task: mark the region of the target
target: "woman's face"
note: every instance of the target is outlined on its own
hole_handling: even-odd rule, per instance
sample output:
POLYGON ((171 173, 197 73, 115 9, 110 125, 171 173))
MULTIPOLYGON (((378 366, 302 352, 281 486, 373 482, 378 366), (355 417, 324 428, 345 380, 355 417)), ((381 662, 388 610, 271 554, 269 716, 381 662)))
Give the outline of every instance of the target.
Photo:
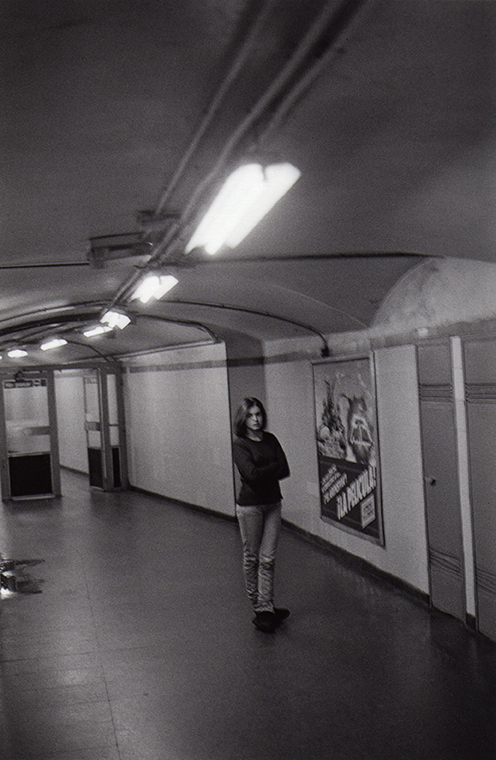
POLYGON ((249 408, 246 420, 246 429, 255 432, 260 432, 263 428, 263 416, 262 412, 258 406, 253 406, 249 408))

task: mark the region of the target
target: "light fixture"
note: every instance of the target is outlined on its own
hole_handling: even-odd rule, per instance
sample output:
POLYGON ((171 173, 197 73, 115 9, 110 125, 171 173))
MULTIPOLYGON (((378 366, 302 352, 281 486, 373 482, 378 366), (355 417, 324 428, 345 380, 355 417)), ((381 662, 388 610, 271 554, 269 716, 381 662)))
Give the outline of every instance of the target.
POLYGON ((100 319, 101 324, 107 324, 111 328, 116 328, 123 329, 130 323, 131 319, 125 314, 121 312, 113 310, 109 310, 104 313, 100 319))
POLYGON ((301 172, 290 163, 271 164, 265 167, 258 163, 242 165, 229 176, 190 240, 186 248, 186 254, 198 247, 203 247, 207 253, 214 254, 224 245, 233 248, 237 246, 273 207, 300 177, 301 172))
POLYGON ((113 328, 108 325, 99 324, 85 330, 82 334, 86 337, 93 337, 101 335, 108 332, 111 332, 113 328))
POLYGON ((28 355, 28 352, 23 349, 12 349, 8 351, 8 356, 11 358, 20 358, 24 357, 28 355))
POLYGON ((159 300, 178 283, 177 278, 172 275, 162 275, 148 274, 141 282, 133 294, 132 299, 139 299, 142 303, 146 303, 152 298, 159 300))
POLYGON ((40 347, 42 351, 51 350, 63 346, 67 344, 67 340, 60 338, 53 338, 41 344, 40 347))

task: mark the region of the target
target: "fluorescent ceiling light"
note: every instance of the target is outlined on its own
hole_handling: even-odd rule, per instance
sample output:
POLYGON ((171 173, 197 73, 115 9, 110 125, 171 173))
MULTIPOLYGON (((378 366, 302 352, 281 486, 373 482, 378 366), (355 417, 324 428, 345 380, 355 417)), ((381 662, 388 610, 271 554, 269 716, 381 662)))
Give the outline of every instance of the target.
POLYGON ((9 351, 8 352, 8 356, 11 358, 19 358, 24 357, 28 355, 28 352, 22 349, 13 349, 9 351))
POLYGON ((67 340, 60 338, 54 338, 47 341, 40 345, 41 350, 45 351, 57 348, 63 346, 67 344, 67 340))
POLYGON ((89 337, 93 337, 104 334, 104 333, 111 332, 113 328, 108 325, 99 324, 87 329, 83 332, 84 336, 89 337))
POLYGON ((295 183, 301 175, 300 171, 290 163, 280 163, 263 167, 259 164, 248 164, 239 168, 229 176, 186 247, 187 254, 196 247, 202 247, 210 254, 214 254, 224 245, 233 248, 237 246, 295 183))
POLYGON ((150 274, 144 279, 137 288, 132 297, 138 299, 143 303, 147 303, 152 298, 159 300, 178 283, 177 278, 172 275, 156 275, 150 274))
POLYGON ((125 328, 131 321, 129 317, 121 312, 110 310, 101 317, 100 321, 105 324, 108 324, 110 328, 119 327, 117 328, 121 329, 125 328))

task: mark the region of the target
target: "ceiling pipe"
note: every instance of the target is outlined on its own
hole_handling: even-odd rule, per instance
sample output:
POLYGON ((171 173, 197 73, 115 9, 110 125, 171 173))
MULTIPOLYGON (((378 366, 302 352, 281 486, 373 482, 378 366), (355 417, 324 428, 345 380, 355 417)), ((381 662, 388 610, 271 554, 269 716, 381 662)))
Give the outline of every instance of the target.
MULTIPOLYGON (((161 197, 155 211, 154 216, 158 217, 163 211, 172 193, 181 179, 202 138, 212 122, 228 92, 236 79, 258 39, 262 28, 275 4, 275 0, 267 0, 263 9, 258 15, 250 29, 227 74, 219 87, 177 168, 161 197)), ((168 246, 174 239, 181 226, 180 221, 174 220, 160 242, 155 245, 147 263, 137 269, 123 284, 118 290, 110 303, 109 308, 112 308, 128 296, 131 290, 136 286, 143 275, 152 268, 155 262, 159 261, 168 246)))
POLYGON ((212 343, 218 343, 219 339, 210 328, 199 322, 188 320, 175 319, 147 313, 138 313, 129 311, 129 314, 139 319, 147 319, 160 321, 168 323, 177 324, 202 330, 208 335, 212 343))
POLYGON ((227 94, 247 60, 253 48, 260 36, 260 32, 275 4, 275 0, 267 0, 263 9, 256 17, 235 58, 220 86, 217 90, 206 112, 176 170, 160 199, 155 212, 156 217, 162 212, 175 188, 182 177, 185 170, 205 133, 215 117, 227 94))
POLYGON ((119 360, 141 356, 149 355, 158 353, 162 353, 165 351, 170 351, 195 348, 208 346, 213 344, 209 341, 200 341, 192 343, 170 344, 168 346, 141 350, 119 355, 119 360))
POLYGON ((266 256, 246 256, 219 260, 214 258, 204 259, 205 258, 195 260, 194 266, 213 266, 221 264, 223 268, 228 265, 234 265, 242 263, 257 263, 262 262, 267 263, 309 261, 314 261, 348 259, 409 258, 417 259, 430 258, 443 258, 445 256, 428 253, 393 251, 388 252, 380 251, 356 252, 350 251, 348 252, 324 253, 313 254, 266 256))
MULTIPOLYGON (((67 339, 67 343, 70 345, 74 345, 82 348, 86 348, 91 350, 98 355, 107 362, 114 363, 117 361, 114 355, 109 356, 105 354, 92 344, 86 343, 82 343, 78 341, 67 339)), ((67 362, 61 366, 68 366, 73 362, 67 362)), ((85 361, 83 360, 75 360, 75 362, 85 361)))
POLYGON ((265 311, 260 311, 250 308, 231 305, 212 303, 197 301, 175 300, 169 300, 168 303, 179 305, 193 306, 233 311, 264 317, 280 321, 300 328, 310 332, 318 336, 323 343, 322 355, 328 355, 329 348, 326 337, 316 328, 310 325, 303 323, 265 311))
MULTIPOLYGON (((54 326, 72 321, 79 322, 83 322, 98 318, 98 315, 105 306, 105 302, 95 302, 91 303, 83 303, 65 307, 42 309, 36 311, 25 313, 16 319, 20 318, 30 320, 21 323, 17 322, 9 327, 0 327, 0 336, 4 336, 52 325, 54 326), (85 312, 80 311, 85 308, 91 309, 91 311, 85 312), (49 315, 44 317, 38 316, 42 314, 49 315)), ((10 319, 0 320, 0 325, 12 322, 14 318, 8 318, 10 319)))
POLYGON ((90 266, 90 262, 86 261, 80 262, 57 262, 35 263, 0 265, 0 270, 7 270, 39 268, 71 267, 86 267, 90 266))
POLYGON ((346 0, 337 14, 342 18, 342 28, 330 47, 325 50, 317 59, 313 66, 311 66, 295 84, 273 113, 263 132, 264 139, 270 135, 280 124, 289 111, 310 87, 320 74, 340 55, 344 52, 344 45, 357 26, 361 23, 366 12, 370 11, 374 0, 346 0))
MULTIPOLYGON (((340 14, 347 16, 347 24, 351 23, 357 11, 371 0, 347 0, 337 12, 335 2, 331 0, 324 7, 296 50, 256 104, 227 141, 213 169, 197 187, 182 215, 182 231, 189 222, 189 217, 193 215, 200 198, 208 187, 217 177, 238 145, 270 107, 291 81, 305 62, 327 29, 333 18, 340 14), (345 8, 349 10, 347 14, 343 13, 345 8)), ((265 137, 265 130, 261 130, 256 137, 259 143, 265 137)), ((340 29, 339 40, 348 28, 345 24, 345 29, 340 29)), ((333 39, 331 50, 335 49, 336 43, 333 39)), ((297 87, 297 81, 292 87, 297 87)))
MULTIPOLYGON (((181 246, 182 236, 186 236, 184 227, 188 225, 201 196, 218 175, 235 149, 273 102, 289 83, 315 46, 336 13, 335 1, 331 0, 324 7, 296 49, 268 88, 228 140, 213 169, 197 187, 180 219, 173 223, 162 240, 155 245, 146 264, 138 268, 121 286, 110 303, 109 308, 115 307, 123 300, 127 298, 145 272, 170 259, 175 249, 181 246)), ((272 2, 268 2, 256 21, 242 47, 234 64, 213 100, 205 117, 186 152, 174 176, 162 196, 156 211, 157 216, 162 210, 165 204, 180 179, 196 148, 240 70, 247 57, 256 38, 258 31, 272 8, 272 2)), ((367 2, 367 0, 350 0, 354 2, 367 2)))
MULTIPOLYGON (((243 307, 238 307, 233 305, 215 304, 204 302, 199 302, 187 301, 180 299, 175 300, 170 300, 168 303, 187 304, 212 307, 213 308, 224 308, 233 310, 244 311, 261 316, 266 316, 283 321, 289 322, 314 332, 322 336, 318 330, 307 324, 302 323, 268 312, 263 312, 256 310, 243 307)), ((325 307, 331 310, 350 320, 355 322, 362 328, 368 329, 369 325, 358 318, 336 307, 326 304, 325 307)))
MULTIPOLYGON (((237 146, 258 120, 266 111, 277 96, 291 80, 325 30, 336 13, 335 1, 331 0, 325 6, 296 50, 244 120, 239 125, 225 145, 213 169, 198 186, 182 215, 182 221, 187 223, 200 197, 208 186, 218 175, 237 146)), ((156 260, 162 252, 157 250, 152 253, 149 263, 156 260)), ((357 0, 361 3, 370 0, 357 0)), ((176 228, 180 228, 181 224, 177 223, 176 228)), ((263 133, 259 137, 263 137, 263 133)))
MULTIPOLYGON (((35 347, 34 342, 38 343, 40 339, 46 335, 48 331, 56 330, 64 333, 68 343, 89 349, 107 361, 113 361, 91 343, 79 342, 66 336, 73 328, 63 327, 69 323, 74 322, 83 324, 97 318, 105 304, 96 302, 90 306, 96 307, 93 312, 73 314, 73 310, 90 305, 88 304, 80 304, 69 307, 62 307, 63 314, 58 313, 54 316, 28 321, 21 326, 17 325, 0 329, 0 339, 5 337, 7 345, 0 345, 0 351, 4 351, 12 345, 21 342, 27 346, 35 347)), ((209 327, 196 321, 162 317, 162 316, 128 310, 130 316, 134 318, 158 320, 164 322, 188 326, 203 331, 208 337, 210 343, 218 343, 219 339, 209 327)), ((124 354, 111 354, 115 358, 124 354)), ((64 366, 73 363, 68 361, 64 366)), ((32 316, 40 312, 32 312, 32 316)))
MULTIPOLYGON (((163 240, 154 247, 147 263, 136 271, 119 289, 112 300, 109 308, 116 306, 124 299, 128 298, 131 291, 145 272, 172 259, 175 253, 178 253, 185 239, 201 197, 212 182, 216 179, 239 144, 291 82, 327 29, 333 18, 339 15, 334 1, 330 0, 325 5, 297 48, 250 112, 233 133, 225 145, 213 168, 197 187, 179 220, 169 229, 163 240)), ((233 70, 227 76, 212 104, 205 119, 205 125, 201 124, 169 186, 163 194, 157 209, 157 215, 162 209, 178 181, 205 131, 226 94, 228 87, 235 79, 233 72, 240 70, 252 42, 250 34, 240 53, 233 70)), ((371 0, 347 0, 341 7, 341 15, 346 17, 346 22, 337 37, 340 41, 353 20, 355 13, 371 0)), ((319 332, 307 327, 318 334, 324 342, 327 351, 327 341, 319 332)), ((268 4, 262 13, 262 20, 270 9, 268 4)), ((336 44, 334 40, 330 50, 335 50, 336 44)), ((263 130, 258 136, 259 141, 264 135, 263 130)), ((271 120, 268 125, 273 129, 271 120)), ((292 87, 296 89, 298 81, 292 87)), ((184 256, 184 250, 179 254, 184 256)), ((256 21, 255 28, 259 28, 256 21)))

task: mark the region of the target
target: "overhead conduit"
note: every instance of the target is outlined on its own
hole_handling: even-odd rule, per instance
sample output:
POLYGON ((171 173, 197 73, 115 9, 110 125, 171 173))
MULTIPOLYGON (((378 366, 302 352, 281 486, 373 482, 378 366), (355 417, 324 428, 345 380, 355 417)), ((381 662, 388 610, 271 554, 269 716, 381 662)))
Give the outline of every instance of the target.
MULTIPOLYGON (((175 244, 183 249, 200 200, 207 189, 215 180, 223 170, 229 159, 245 138, 258 125, 255 145, 262 142, 269 130, 273 128, 271 120, 266 126, 258 124, 266 114, 272 115, 273 109, 277 106, 277 112, 282 114, 285 102, 289 106, 300 93, 298 85, 310 67, 310 72, 315 68, 311 64, 316 56, 321 59, 322 53, 317 56, 317 51, 322 50, 322 41, 326 40, 326 48, 333 51, 355 18, 357 13, 369 4, 372 0, 346 0, 336 12, 335 2, 328 2, 282 70, 229 139, 218 158, 213 169, 198 186, 181 217, 181 231, 175 244)), ((160 257, 160 251, 151 258, 160 257)), ((162 260, 167 260, 167 256, 161 256, 162 260)), ((176 252, 175 248, 170 252, 176 252)), ((254 145, 249 146, 252 150, 254 145)))
MULTIPOLYGON (((370 7, 372 0, 345 0, 337 10, 335 2, 327 2, 313 24, 280 72, 234 132, 226 143, 213 168, 197 187, 179 220, 175 221, 159 243, 155 245, 147 263, 136 271, 121 287, 114 297, 109 308, 113 308, 127 298, 145 272, 162 264, 172 263, 179 264, 184 257, 185 244, 198 213, 201 201, 208 189, 221 173, 235 152, 258 124, 257 141, 261 141, 280 121, 301 94, 336 53, 336 49, 359 21, 363 10, 370 7), (264 116, 268 116, 265 125, 261 125, 264 116)), ((197 148, 225 98, 247 60, 259 32, 269 15, 274 3, 270 0, 259 15, 247 36, 233 65, 223 81, 168 186, 163 193, 156 210, 156 216, 160 215, 182 177, 197 148)), ((323 355, 328 353, 326 338, 316 329, 302 323, 293 322, 300 327, 320 335, 324 342, 323 355)), ((258 312, 262 316, 279 319, 276 315, 258 312)), ((214 308, 225 308, 220 304, 202 304, 214 308)))
MULTIPOLYGON (((256 125, 260 125, 265 115, 269 117, 265 124, 258 132, 257 139, 261 140, 275 129, 290 108, 337 53, 339 45, 361 18, 361 11, 370 6, 372 0, 347 0, 336 10, 335 2, 326 3, 316 20, 275 79, 228 140, 211 171, 199 185, 179 220, 174 222, 162 240, 153 249, 148 262, 137 270, 119 289, 108 308, 112 308, 127 298, 131 290, 147 270, 171 260, 178 254, 183 255, 185 235, 193 222, 199 202, 206 190, 221 172, 235 151, 256 125)), ((217 91, 173 176, 158 202, 155 215, 159 217, 184 174, 198 147, 247 61, 270 14, 275 5, 275 0, 267 0, 248 32, 232 65, 217 91)), ((214 308, 227 308, 287 322, 291 321, 277 315, 233 306, 227 307, 221 304, 202 304, 198 302, 199 306, 214 308)), ((89 262, 50 262, 50 263, 10 265, 2 268, 18 268, 70 266, 88 266, 89 262)), ((292 320, 294 325, 320 336, 324 343, 323 352, 327 351, 327 343, 323 335, 314 327, 292 320)), ((195 324, 216 340, 207 326, 195 324)), ((83 305, 65 307, 72 313, 83 305)), ((34 324, 40 327, 46 320, 36 320, 34 324)), ((0 334, 8 335, 10 331, 7 327, 0 334)), ((55 309, 58 313, 56 320, 60 320, 60 310, 55 309)), ((103 304, 90 304, 102 308, 103 304)), ((45 314, 52 310, 43 310, 45 314)))

